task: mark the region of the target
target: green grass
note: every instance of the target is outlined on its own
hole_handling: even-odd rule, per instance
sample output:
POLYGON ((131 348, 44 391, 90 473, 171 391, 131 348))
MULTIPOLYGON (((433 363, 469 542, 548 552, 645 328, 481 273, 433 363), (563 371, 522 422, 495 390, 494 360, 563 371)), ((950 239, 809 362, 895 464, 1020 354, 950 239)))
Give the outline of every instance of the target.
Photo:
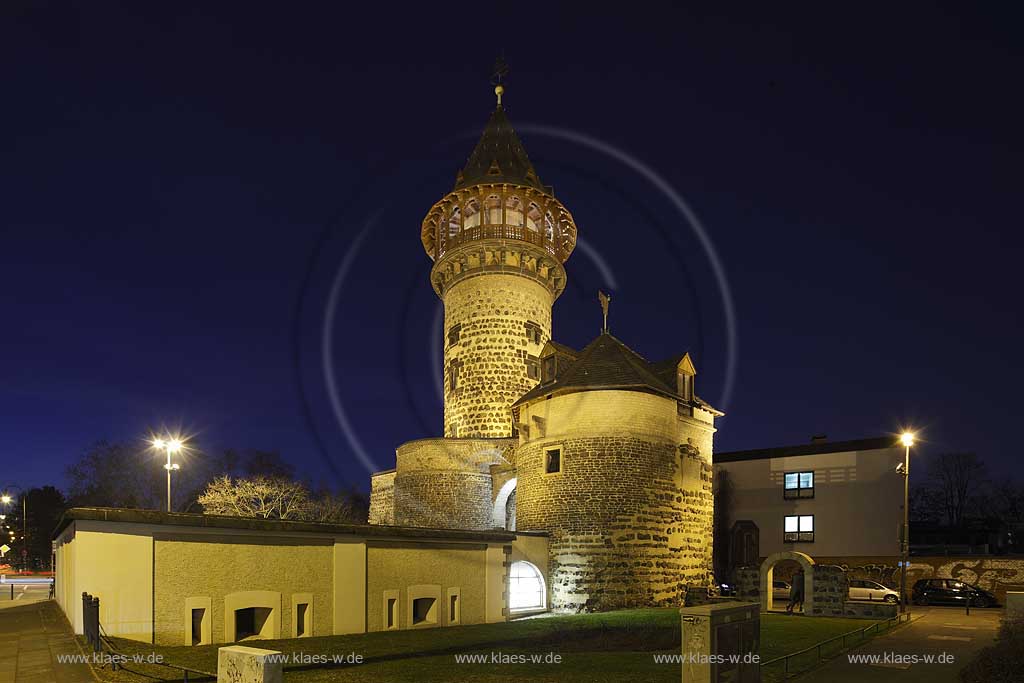
MULTIPOLYGON (((680 652, 680 623, 677 609, 638 609, 595 614, 572 615, 523 620, 507 623, 245 643, 287 653, 334 656, 355 652, 365 658, 362 664, 327 667, 285 665, 287 683, 318 683, 324 681, 495 681, 679 681, 679 665, 655 663, 652 654, 680 652), (561 658, 561 663, 456 664, 455 654, 488 654, 494 652, 510 655, 543 655, 556 652, 561 658)), ((761 616, 761 656, 764 661, 805 648, 825 639, 870 625, 869 621, 838 618, 810 618, 767 613, 761 616)), ((157 653, 163 656, 165 662, 203 671, 216 672, 217 645, 194 647, 159 647, 115 638, 116 645, 125 655, 157 653)), ((128 668, 164 680, 181 680, 181 674, 165 667, 131 663, 128 668)), ((99 673, 105 681, 124 683, 145 680, 136 674, 103 670, 99 673)))

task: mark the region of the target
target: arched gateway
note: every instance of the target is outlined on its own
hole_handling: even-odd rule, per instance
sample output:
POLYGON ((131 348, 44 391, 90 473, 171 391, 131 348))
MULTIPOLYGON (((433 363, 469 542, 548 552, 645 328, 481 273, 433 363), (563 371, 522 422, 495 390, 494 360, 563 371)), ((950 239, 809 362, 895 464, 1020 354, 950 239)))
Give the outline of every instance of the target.
POLYGON ((773 610, 773 577, 774 567, 779 561, 792 560, 799 564, 804 573, 804 600, 803 613, 809 615, 814 613, 813 605, 814 593, 814 572, 815 560, 802 552, 784 551, 775 553, 767 557, 760 567, 759 586, 762 612, 773 610))

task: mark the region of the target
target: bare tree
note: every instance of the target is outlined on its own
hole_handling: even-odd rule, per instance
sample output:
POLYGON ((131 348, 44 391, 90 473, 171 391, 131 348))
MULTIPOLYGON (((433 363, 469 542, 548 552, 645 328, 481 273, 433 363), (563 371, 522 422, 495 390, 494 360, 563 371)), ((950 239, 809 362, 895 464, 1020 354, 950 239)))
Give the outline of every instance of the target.
POLYGON ((198 499, 206 513, 272 519, 307 519, 312 506, 308 489, 301 483, 283 478, 262 476, 233 479, 226 474, 212 481, 198 499))
POLYGON ((973 453, 967 452, 941 454, 929 463, 928 472, 930 480, 939 498, 939 502, 947 522, 952 526, 961 526, 971 502, 987 481, 987 472, 984 462, 973 453))

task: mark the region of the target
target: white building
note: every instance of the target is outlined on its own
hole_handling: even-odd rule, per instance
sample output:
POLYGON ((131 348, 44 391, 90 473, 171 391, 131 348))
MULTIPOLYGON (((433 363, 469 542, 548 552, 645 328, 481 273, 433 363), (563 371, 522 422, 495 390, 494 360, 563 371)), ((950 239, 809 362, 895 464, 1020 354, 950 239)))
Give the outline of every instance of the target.
POLYGON ((894 564, 900 551, 898 534, 903 515, 903 477, 895 468, 903 462, 904 452, 896 437, 883 437, 831 443, 822 437, 803 445, 713 454, 716 477, 716 505, 729 533, 727 566, 750 566, 779 551, 799 551, 820 562, 851 565, 877 563, 894 564))

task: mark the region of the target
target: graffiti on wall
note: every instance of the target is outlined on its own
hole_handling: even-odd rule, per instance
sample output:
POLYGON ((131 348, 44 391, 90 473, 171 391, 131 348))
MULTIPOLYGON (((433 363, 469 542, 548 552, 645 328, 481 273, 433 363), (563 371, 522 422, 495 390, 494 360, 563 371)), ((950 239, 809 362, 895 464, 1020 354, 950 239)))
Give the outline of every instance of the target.
MULTIPOLYGON (((977 586, 1001 596, 1008 590, 1018 590, 1024 587, 1024 558, 923 557, 913 558, 908 569, 908 587, 921 578, 952 578, 977 586)), ((851 578, 870 579, 892 588, 899 587, 900 571, 896 563, 880 562, 868 562, 856 564, 839 563, 851 578)))

